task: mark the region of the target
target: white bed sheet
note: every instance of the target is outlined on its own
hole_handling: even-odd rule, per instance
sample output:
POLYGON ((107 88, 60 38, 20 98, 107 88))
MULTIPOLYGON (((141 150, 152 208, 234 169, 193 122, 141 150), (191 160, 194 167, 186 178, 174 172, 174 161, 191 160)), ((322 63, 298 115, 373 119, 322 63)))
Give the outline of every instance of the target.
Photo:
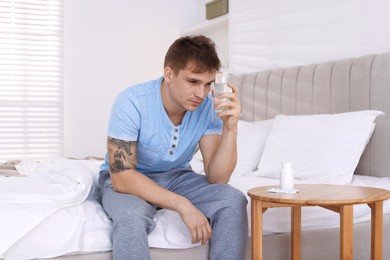
MULTIPOLYGON (((57 170, 64 169, 71 165, 73 171, 68 172, 76 176, 80 174, 89 176, 87 193, 83 187, 78 193, 72 192, 68 189, 64 189, 66 185, 63 177, 58 183, 52 178, 45 178, 41 174, 43 181, 35 181, 36 186, 32 188, 35 198, 40 197, 37 191, 41 189, 43 196, 39 199, 51 202, 45 205, 40 204, 38 210, 35 204, 25 205, 29 202, 33 203, 32 192, 28 195, 23 193, 24 186, 18 184, 21 177, 0 177, 0 184, 6 187, 8 183, 13 182, 8 192, 0 197, 0 207, 4 203, 19 200, 23 203, 23 214, 12 213, 12 216, 18 215, 18 219, 12 220, 11 215, 3 214, 14 226, 20 223, 25 218, 30 225, 23 225, 22 233, 15 238, 15 233, 9 240, 2 229, 9 229, 12 233, 15 228, 0 225, 0 242, 4 249, 0 254, 0 259, 15 260, 42 258, 50 258, 68 254, 80 254, 110 251, 112 246, 110 236, 112 224, 98 201, 98 186, 97 182, 101 161, 88 160, 82 161, 56 160, 46 163, 53 166, 52 162, 57 164, 57 170), (28 207, 33 210, 33 214, 28 214, 28 207), (78 163, 87 167, 77 167, 78 163), (62 191, 56 192, 56 188, 61 188, 62 191), (60 204, 53 203, 57 199, 60 204), (49 194, 56 195, 52 198, 49 194)), ((148 238, 150 247, 169 248, 188 248, 197 246, 201 244, 191 244, 190 233, 176 212, 163 209, 156 212, 154 219, 156 227, 148 238)), ((17 209, 21 209, 19 205, 13 206, 11 202, 2 212, 10 213, 8 209, 12 206, 17 209)), ((31 174, 35 174, 35 167, 31 167, 31 174)), ((27 185, 25 181, 23 185, 30 187, 34 185, 27 185)), ((82 186, 74 184, 72 187, 82 186)))
POLYGON ((4 256, 7 257, 7 252, 16 244, 27 236, 50 217, 63 209, 67 209, 75 205, 79 205, 84 202, 90 193, 93 182, 93 176, 89 170, 80 162, 61 159, 57 159, 38 164, 30 161, 17 166, 19 172, 25 176, 21 177, 0 177, 0 257, 4 256))
MULTIPOLYGON (((102 207, 97 201, 97 184, 98 168, 102 161, 83 161, 94 177, 94 184, 87 200, 83 203, 60 209, 48 217, 15 243, 4 255, 5 259, 19 259, 48 258, 68 254, 75 254, 108 251, 111 249, 111 240, 110 236, 111 224, 102 207)), ((149 243, 151 247, 170 248, 187 248, 195 246, 190 242, 190 234, 177 213, 164 209, 158 211, 155 217, 157 227, 149 236, 149 243)), ((303 207, 302 212, 302 230, 311 229, 331 228, 339 226, 339 217, 337 213, 317 207, 303 207)), ((290 214, 288 208, 275 208, 267 211, 263 220, 264 234, 284 232, 290 231, 290 214)), ((254 187, 278 184, 278 180, 259 177, 248 173, 245 177, 233 175, 229 183, 246 194, 248 190, 254 187)), ((390 178, 380 178, 364 176, 354 176, 352 185, 376 187, 390 189, 390 178)), ((354 224, 371 219, 370 208, 366 205, 355 205, 354 210, 354 224)), ((384 214, 390 213, 390 200, 384 202, 384 214)), ((197 162, 192 162, 193 170, 202 171, 202 165, 197 162)), ((248 203, 248 216, 250 224, 250 203, 248 203)))

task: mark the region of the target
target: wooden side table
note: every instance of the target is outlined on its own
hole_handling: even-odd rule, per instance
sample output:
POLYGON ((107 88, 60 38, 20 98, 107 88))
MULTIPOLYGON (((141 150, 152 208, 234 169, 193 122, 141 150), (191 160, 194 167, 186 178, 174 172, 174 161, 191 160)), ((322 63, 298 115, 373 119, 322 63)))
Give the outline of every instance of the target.
POLYGON ((383 189, 357 186, 314 184, 304 184, 294 186, 301 192, 292 194, 282 193, 273 193, 266 191, 271 188, 278 188, 278 186, 267 186, 254 188, 249 190, 248 194, 251 199, 251 213, 252 221, 251 225, 252 239, 252 259, 258 260, 262 258, 262 220, 263 210, 274 207, 291 207, 291 259, 297 260, 301 258, 301 206, 318 206, 340 213, 340 259, 353 259, 353 204, 367 204, 371 209, 371 259, 379 260, 382 259, 383 201, 390 198, 390 191, 383 189))

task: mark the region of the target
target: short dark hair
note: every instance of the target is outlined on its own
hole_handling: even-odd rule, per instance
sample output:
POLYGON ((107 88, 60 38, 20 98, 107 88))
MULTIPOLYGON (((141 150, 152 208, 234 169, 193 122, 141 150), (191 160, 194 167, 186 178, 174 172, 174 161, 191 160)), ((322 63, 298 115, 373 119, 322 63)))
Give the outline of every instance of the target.
POLYGON ((185 36, 177 39, 173 43, 168 50, 166 54, 164 64, 164 68, 168 66, 172 69, 176 75, 180 70, 185 68, 189 63, 193 63, 195 66, 194 72, 204 72, 208 71, 212 72, 220 70, 221 63, 217 53, 214 41, 207 37, 202 35, 198 35, 196 36, 185 36))

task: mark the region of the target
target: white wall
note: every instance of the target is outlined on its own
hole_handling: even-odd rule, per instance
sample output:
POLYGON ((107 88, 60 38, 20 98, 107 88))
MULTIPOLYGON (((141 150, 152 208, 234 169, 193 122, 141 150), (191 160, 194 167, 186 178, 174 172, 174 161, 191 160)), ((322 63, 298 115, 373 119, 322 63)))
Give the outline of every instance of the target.
POLYGON ((229 28, 230 40, 230 67, 234 72, 239 73, 320 62, 369 54, 390 52, 390 35, 387 30, 390 23, 390 1, 386 0, 275 0, 230 0, 229 28))
POLYGON ((180 29, 196 21, 197 1, 167 0, 144 0, 140 1, 122 0, 65 0, 64 47, 64 90, 65 100, 64 111, 65 156, 77 157, 94 156, 104 156, 106 147, 106 128, 109 114, 113 100, 117 93, 131 84, 156 78, 162 75, 163 60, 167 49, 174 39, 178 37, 180 29))
MULTIPOLYGON (((209 0, 144 0, 140 1, 124 0, 65 0, 65 60, 64 64, 65 106, 65 156, 82 157, 91 155, 103 156, 105 152, 106 129, 108 117, 114 97, 122 89, 134 83, 158 77, 162 72, 163 57, 171 42, 193 25, 204 22, 204 4, 209 0)), ((390 36, 386 26, 390 24, 390 1, 384 0, 252 0, 230 0, 228 27, 205 33, 216 41, 223 64, 236 73, 290 66, 390 51, 390 36)))

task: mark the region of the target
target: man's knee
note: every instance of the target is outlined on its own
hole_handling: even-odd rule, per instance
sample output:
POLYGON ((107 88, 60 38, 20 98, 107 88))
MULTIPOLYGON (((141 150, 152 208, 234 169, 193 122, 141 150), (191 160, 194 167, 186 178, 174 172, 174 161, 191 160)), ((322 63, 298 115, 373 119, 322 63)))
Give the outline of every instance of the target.
POLYGON ((229 196, 230 198, 238 203, 242 204, 247 204, 247 199, 244 193, 241 191, 229 185, 228 184, 229 188, 229 196))
POLYGON ((218 190, 217 192, 219 195, 222 201, 229 206, 237 208, 246 208, 248 201, 244 193, 228 184, 219 184, 218 190))
POLYGON ((122 215, 115 216, 113 219, 113 227, 114 231, 123 231, 126 233, 130 232, 131 234, 138 235, 143 236, 141 235, 146 235, 152 232, 156 225, 152 218, 149 217, 145 215, 139 214, 139 212, 133 212, 129 210, 128 212, 127 212, 122 215))
POLYGON ((145 201, 136 196, 128 194, 121 194, 112 190, 106 192, 103 197, 102 203, 105 210, 110 219, 113 221, 113 228, 116 230, 122 229, 127 230, 145 230, 149 233, 154 229, 155 225, 153 218, 156 211, 155 207, 154 207, 145 201))

